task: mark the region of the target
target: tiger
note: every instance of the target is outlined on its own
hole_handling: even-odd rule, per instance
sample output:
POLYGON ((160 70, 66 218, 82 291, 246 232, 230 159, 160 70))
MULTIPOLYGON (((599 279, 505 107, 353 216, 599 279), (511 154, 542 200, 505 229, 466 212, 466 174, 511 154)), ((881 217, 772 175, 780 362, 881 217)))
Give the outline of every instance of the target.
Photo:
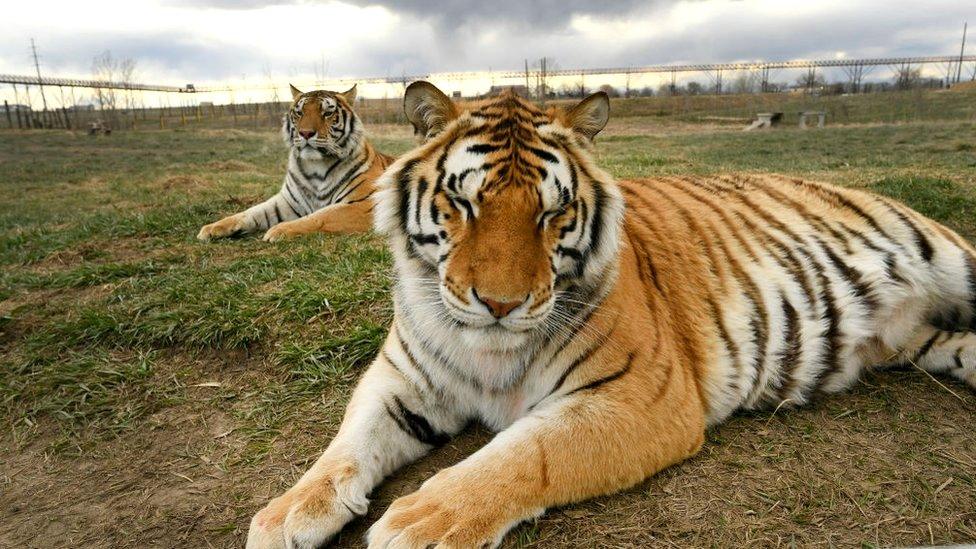
POLYGON ((778 175, 742 174, 661 177, 617 181, 596 164, 594 138, 608 123, 608 95, 597 92, 569 108, 537 106, 511 92, 472 103, 455 103, 432 84, 420 81, 405 89, 404 112, 424 142, 395 161, 379 179, 374 228, 386 238, 394 257, 393 320, 386 340, 355 388, 337 434, 296 484, 252 516, 247 541, 249 549, 318 547, 367 510, 369 494, 386 476, 444 443, 474 420, 498 433, 471 456, 430 476, 417 490, 395 500, 365 534, 370 548, 495 547, 512 527, 551 508, 626 489, 700 451, 706 431, 740 410, 798 406, 850 386, 867 367, 910 363, 976 384, 976 251, 956 233, 889 198, 819 182, 778 175))
POLYGON ((314 232, 341 233, 368 232, 372 226, 372 199, 376 180, 393 159, 375 150, 368 140, 363 124, 353 109, 356 96, 356 85, 342 93, 323 90, 303 92, 290 84, 293 102, 283 119, 281 134, 290 149, 287 168, 281 190, 269 199, 246 210, 202 227, 196 237, 202 241, 264 230, 263 240, 271 242, 314 232))

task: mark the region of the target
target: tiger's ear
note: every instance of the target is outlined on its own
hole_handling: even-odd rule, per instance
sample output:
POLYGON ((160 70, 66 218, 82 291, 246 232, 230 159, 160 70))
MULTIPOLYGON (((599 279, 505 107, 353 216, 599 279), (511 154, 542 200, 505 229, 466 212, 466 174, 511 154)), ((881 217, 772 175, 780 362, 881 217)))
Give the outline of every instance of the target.
POLYGON ((565 113, 564 120, 567 127, 583 135, 591 140, 604 128, 608 121, 610 108, 609 97, 607 93, 600 91, 590 95, 565 113))
POLYGON ((293 101, 297 101, 302 94, 304 92, 302 92, 293 85, 289 83, 290 90, 292 95, 293 101))
POLYGON ((416 134, 426 141, 439 133, 452 121, 458 117, 458 110, 453 101, 434 85, 425 81, 415 81, 409 85, 405 91, 404 102, 404 113, 413 126, 416 134))
POLYGON ((347 101, 350 105, 354 104, 357 94, 357 84, 354 84, 350 89, 346 91, 341 93, 341 94, 347 101))

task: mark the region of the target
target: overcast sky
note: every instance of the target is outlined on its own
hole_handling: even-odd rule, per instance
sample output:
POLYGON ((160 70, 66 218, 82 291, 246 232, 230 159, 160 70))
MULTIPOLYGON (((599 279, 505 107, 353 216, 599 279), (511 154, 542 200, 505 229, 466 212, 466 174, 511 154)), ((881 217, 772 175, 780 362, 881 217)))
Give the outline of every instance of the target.
POLYGON ((129 0, 110 1, 36 0, 5 3, 0 16, 0 73, 26 74, 32 71, 28 39, 36 38, 44 73, 88 77, 93 56, 105 50, 138 61, 137 80, 164 83, 266 80, 269 72, 277 78, 291 78, 327 70, 328 76, 380 76, 449 71, 521 68, 524 58, 554 57, 559 68, 619 66, 672 63, 835 57, 942 55, 957 53, 964 19, 976 26, 976 0, 738 0, 647 1, 517 0, 351 0, 339 1, 129 0))

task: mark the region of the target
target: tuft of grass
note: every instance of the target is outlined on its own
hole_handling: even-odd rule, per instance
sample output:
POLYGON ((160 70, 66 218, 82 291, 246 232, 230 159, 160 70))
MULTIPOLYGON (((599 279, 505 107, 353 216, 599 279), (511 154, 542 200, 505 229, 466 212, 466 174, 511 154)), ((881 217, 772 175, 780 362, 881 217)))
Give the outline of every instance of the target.
POLYGON ((58 444, 70 444, 71 439, 81 431, 98 431, 100 437, 118 434, 130 428, 134 423, 161 408, 177 403, 174 388, 153 382, 157 353, 150 351, 126 352, 112 352, 102 349, 87 349, 67 352, 55 358, 41 360, 28 358, 12 362, 5 373, 5 383, 0 385, 0 411, 16 426, 34 427, 41 417, 52 420, 59 426, 58 444))

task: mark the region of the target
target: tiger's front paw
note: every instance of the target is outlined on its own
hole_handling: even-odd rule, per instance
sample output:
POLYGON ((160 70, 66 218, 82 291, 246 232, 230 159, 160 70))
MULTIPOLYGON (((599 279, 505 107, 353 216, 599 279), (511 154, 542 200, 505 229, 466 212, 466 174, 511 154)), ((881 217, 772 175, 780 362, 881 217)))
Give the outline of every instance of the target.
POLYGON ((305 234, 312 231, 303 223, 303 220, 295 220, 278 224, 269 229, 263 236, 263 240, 267 242, 275 242, 305 234))
POLYGON ((498 546, 506 532, 521 521, 541 514, 543 509, 512 513, 518 505, 512 505, 511 494, 495 493, 490 489, 467 488, 447 482, 442 482, 435 476, 416 492, 396 500, 385 513, 368 531, 367 540, 370 548, 489 548, 498 546))
POLYGON ((244 231, 244 218, 243 214, 236 214, 207 225, 201 228, 197 236, 198 240, 207 241, 214 239, 227 237, 244 231))
POLYGON ((366 513, 368 501, 364 495, 355 496, 349 493, 339 493, 335 478, 326 478, 299 484, 273 500, 252 518, 248 533, 246 549, 300 549, 320 547, 339 532, 349 521, 366 513))

